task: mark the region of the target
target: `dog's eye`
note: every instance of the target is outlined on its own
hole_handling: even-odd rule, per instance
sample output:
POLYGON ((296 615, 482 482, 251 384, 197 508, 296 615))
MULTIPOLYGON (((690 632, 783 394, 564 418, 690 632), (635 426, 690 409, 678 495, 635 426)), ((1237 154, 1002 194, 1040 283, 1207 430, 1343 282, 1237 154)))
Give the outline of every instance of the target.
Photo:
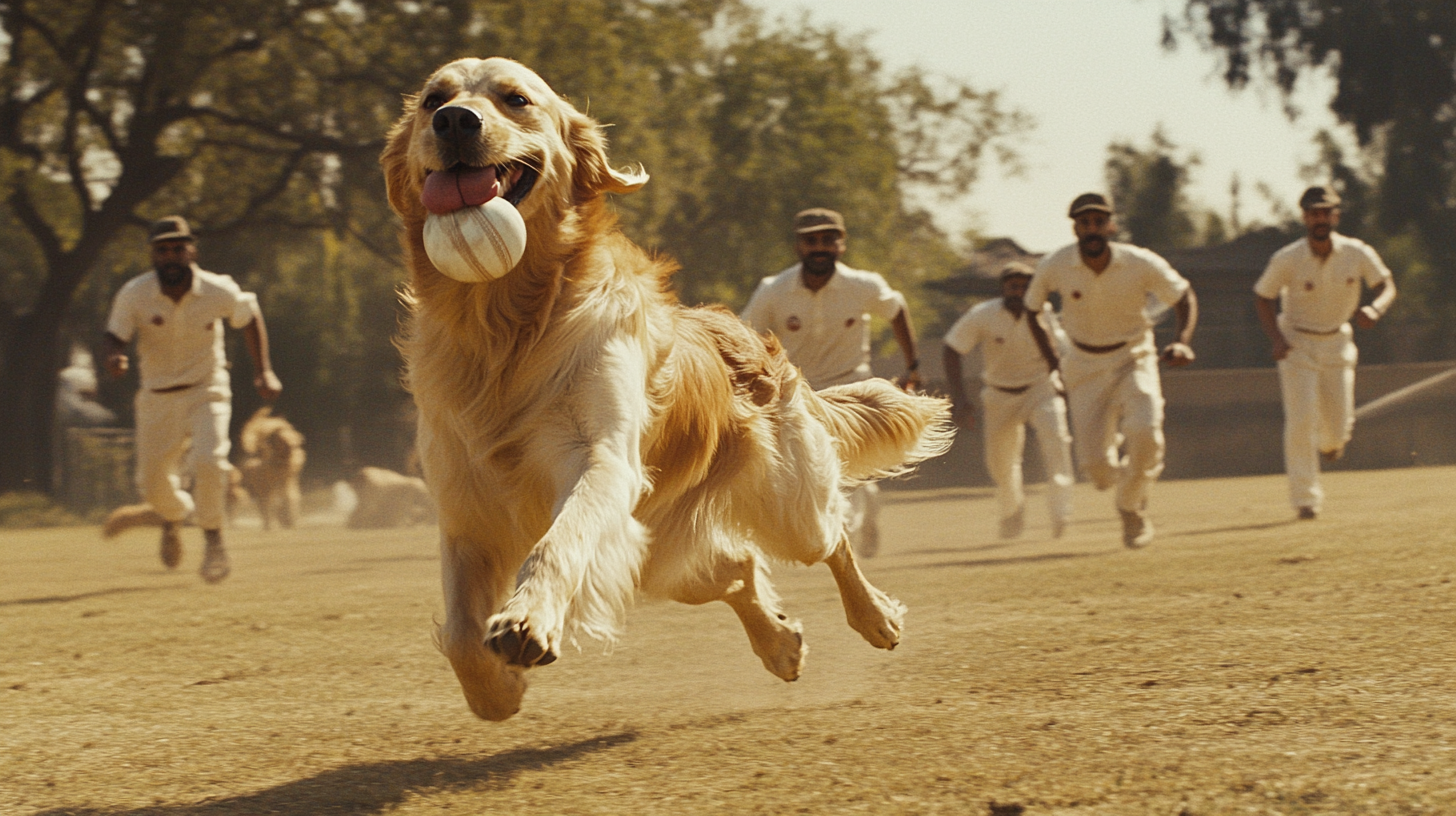
POLYGON ((503 100, 509 107, 520 108, 525 107, 531 104, 529 99, 519 93, 506 94, 503 100))
POLYGON ((433 93, 422 99, 421 107, 425 110, 430 111, 438 109, 444 104, 446 100, 443 94, 433 93))

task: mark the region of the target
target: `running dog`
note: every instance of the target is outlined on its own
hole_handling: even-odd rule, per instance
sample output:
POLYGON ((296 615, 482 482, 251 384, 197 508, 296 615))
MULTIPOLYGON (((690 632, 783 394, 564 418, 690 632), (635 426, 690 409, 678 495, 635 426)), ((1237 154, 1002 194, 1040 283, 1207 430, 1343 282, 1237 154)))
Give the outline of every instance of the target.
POLYGON ((256 506, 265 530, 271 529, 274 515, 283 527, 292 529, 300 514, 301 494, 299 476, 306 460, 304 447, 305 437, 284 418, 272 415, 270 406, 263 406, 255 412, 239 433, 243 459, 238 469, 241 485, 256 506))
POLYGON ((786 681, 799 677, 805 652, 800 625, 783 614, 768 579, 766 560, 828 565, 837 582, 849 624, 874 646, 892 650, 900 640, 904 606, 866 581, 844 536, 845 489, 863 480, 893 476, 947 449, 952 433, 944 400, 906 393, 880 379, 812 392, 772 337, 756 335, 724 308, 683 308, 667 287, 672 265, 647 255, 619 232, 606 195, 631 193, 648 181, 645 172, 611 167, 601 126, 571 106, 532 71, 508 59, 461 59, 441 67, 406 103, 382 156, 390 203, 400 217, 410 276, 405 293, 410 315, 401 344, 419 416, 417 446, 439 512, 445 615, 436 635, 472 710, 483 719, 502 720, 519 711, 528 669, 552 663, 576 634, 612 639, 635 590, 693 605, 721 599, 738 615, 764 667, 786 681), (445 276, 429 260, 423 240, 428 176, 436 173, 428 188, 458 190, 466 207, 501 195, 520 212, 528 229, 524 256, 503 278, 466 284, 445 276))

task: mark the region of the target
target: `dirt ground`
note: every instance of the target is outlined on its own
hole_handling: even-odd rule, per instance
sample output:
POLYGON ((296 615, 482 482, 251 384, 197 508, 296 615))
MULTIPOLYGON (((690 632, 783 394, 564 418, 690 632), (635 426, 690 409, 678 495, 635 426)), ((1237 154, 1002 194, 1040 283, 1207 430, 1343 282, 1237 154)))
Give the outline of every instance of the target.
POLYGON ((215 588, 196 578, 201 533, 189 529, 183 570, 162 569, 151 530, 103 543, 95 527, 0 533, 0 813, 9 814, 556 814, 1392 814, 1456 812, 1456 582, 1456 468, 1329 474, 1327 513, 1316 522, 1292 522, 1282 477, 1160 483, 1152 501, 1158 541, 1140 553, 1122 549, 1110 496, 1077 486, 1077 520, 1063 539, 1050 540, 1040 495, 1032 495, 1027 535, 1014 543, 995 540, 992 502, 983 490, 887 491, 884 553, 864 565, 869 578, 910 606, 905 642, 891 654, 872 649, 847 628, 827 568, 779 567, 775 578, 811 649, 803 679, 786 685, 760 667, 728 607, 642 602, 631 612, 625 637, 608 655, 592 643, 535 672, 522 714, 500 725, 474 720, 430 635, 441 608, 433 529, 358 532, 319 523, 271 535, 247 527, 231 532, 234 576, 215 588))

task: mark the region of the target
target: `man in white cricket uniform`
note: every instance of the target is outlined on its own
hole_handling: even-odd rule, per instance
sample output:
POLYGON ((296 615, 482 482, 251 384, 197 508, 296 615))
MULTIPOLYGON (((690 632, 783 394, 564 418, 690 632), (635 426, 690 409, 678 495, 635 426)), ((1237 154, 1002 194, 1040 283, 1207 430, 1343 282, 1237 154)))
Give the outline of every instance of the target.
POLYGON ((961 315, 944 336, 943 360, 956 424, 969 430, 973 423, 962 381, 962 357, 978 347, 983 350, 982 396, 986 467, 997 488, 1001 538, 1016 538, 1024 530, 1024 497, 1022 467, 1027 424, 1035 431, 1048 477, 1048 503, 1053 537, 1060 537, 1071 514, 1071 489, 1074 482, 1065 404, 1057 371, 1058 359, 1050 348, 1044 351, 1027 325, 1032 320, 1043 321, 1042 329, 1059 347, 1066 342, 1053 313, 1027 314, 1023 298, 1034 271, 1022 263, 1009 263, 1000 273, 1002 297, 978 304, 961 315))
POLYGON ((107 371, 119 378, 131 367, 126 348, 135 338, 141 379, 135 402, 136 428, 136 481, 141 495, 166 521, 162 534, 161 559, 170 570, 181 561, 180 523, 191 513, 204 532, 206 547, 200 574, 209 584, 219 582, 231 572, 221 533, 229 469, 231 392, 223 339, 223 321, 243 330, 255 373, 255 385, 265 401, 275 399, 282 387, 271 368, 265 325, 254 294, 243 292, 231 277, 202 270, 196 264, 196 243, 187 221, 175 215, 153 223, 149 239, 154 270, 128 281, 115 296, 107 326, 107 371), (182 490, 178 467, 189 447, 194 483, 192 496, 182 490))
POLYGON ((1354 427, 1354 384, 1357 355, 1350 318, 1362 329, 1372 328, 1390 307, 1397 295, 1392 275, 1377 253, 1362 241, 1334 232, 1339 222, 1339 195, 1329 187, 1315 186, 1307 189, 1300 199, 1307 236, 1275 252, 1254 288, 1256 310, 1278 366, 1285 419, 1284 452, 1292 503, 1300 519, 1315 519, 1322 508, 1323 492, 1319 482, 1319 459, 1334 461, 1340 457, 1354 427), (1362 283, 1371 287, 1375 300, 1361 308, 1362 283))
MULTIPOLYGON (((796 252, 801 262, 761 281, 740 316, 755 331, 772 331, 814 390, 868 379, 872 376, 870 320, 874 315, 889 320, 907 365, 901 385, 908 390, 919 385, 916 344, 904 297, 876 273, 853 269, 838 261, 846 249, 846 231, 842 216, 834 210, 815 208, 798 212, 794 221, 796 252)), ((850 494, 851 516, 845 527, 857 552, 866 557, 874 556, 879 546, 877 486, 870 482, 850 494)))
MULTIPOLYGON (((1099 491, 1116 486, 1116 505, 1122 518, 1124 544, 1130 548, 1142 548, 1153 541, 1153 527, 1145 512, 1149 488, 1162 471, 1164 462, 1163 401, 1158 365, 1159 358, 1176 367, 1189 364, 1195 359, 1190 345, 1197 318, 1196 299, 1190 284, 1159 255, 1143 248, 1110 240, 1116 231, 1111 204, 1105 196, 1089 192, 1074 199, 1069 212, 1077 242, 1048 255, 1038 265, 1025 299, 1028 311, 1040 312, 1053 292, 1061 295, 1060 319, 1071 343, 1061 361, 1061 373, 1067 390, 1076 459, 1099 491), (1158 353, 1154 340, 1154 301, 1173 308, 1177 318, 1177 340, 1158 353)), ((1038 322, 1027 324, 1047 342, 1038 322)))

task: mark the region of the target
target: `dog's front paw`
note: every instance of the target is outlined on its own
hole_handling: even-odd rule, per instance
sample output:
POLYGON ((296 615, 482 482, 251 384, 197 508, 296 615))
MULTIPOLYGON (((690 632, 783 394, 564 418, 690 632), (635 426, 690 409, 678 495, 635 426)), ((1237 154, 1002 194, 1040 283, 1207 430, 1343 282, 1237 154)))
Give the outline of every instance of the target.
POLYGON ((491 620, 485 642, 486 646, 505 659, 507 663, 528 668, 547 665, 555 661, 558 656, 544 639, 533 632, 528 622, 501 615, 491 620))

